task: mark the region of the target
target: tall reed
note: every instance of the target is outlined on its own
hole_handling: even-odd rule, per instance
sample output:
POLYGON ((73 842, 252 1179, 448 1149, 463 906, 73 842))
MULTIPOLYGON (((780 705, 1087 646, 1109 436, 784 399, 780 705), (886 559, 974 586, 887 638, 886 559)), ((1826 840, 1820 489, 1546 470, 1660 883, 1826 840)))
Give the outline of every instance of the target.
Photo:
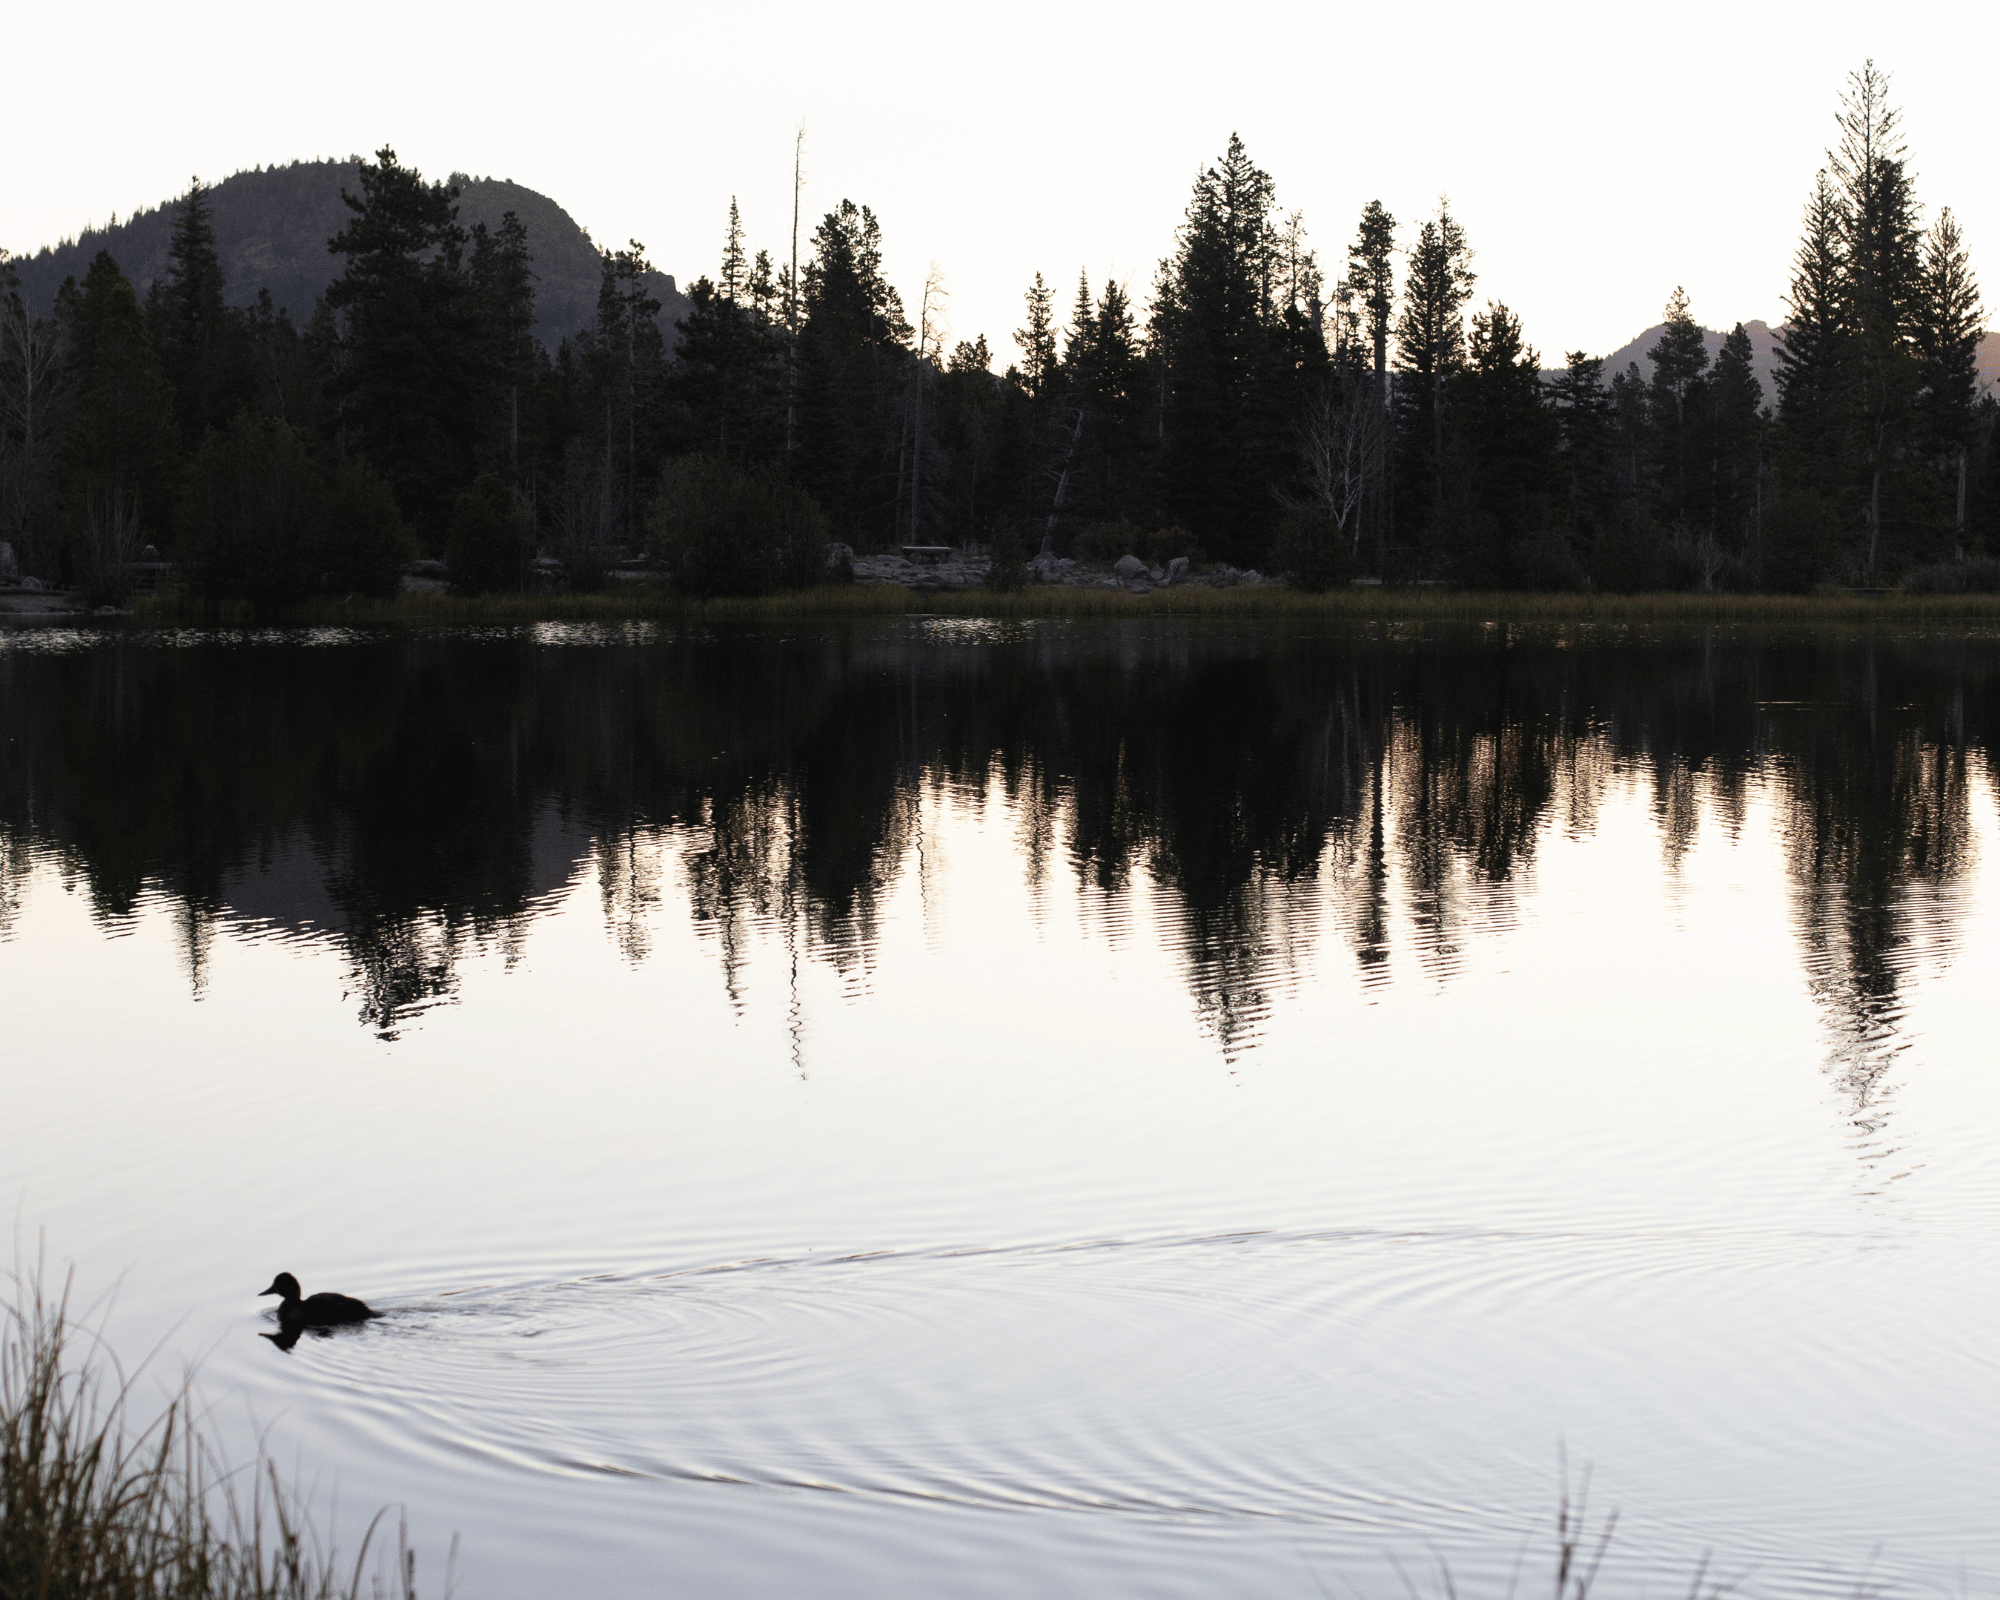
POLYGON ((92 1330, 71 1317, 69 1281, 51 1297, 40 1269, 15 1277, 14 1301, 0 1316, 0 1597, 40 1600, 359 1600, 366 1579, 371 1595, 415 1600, 415 1558, 400 1530, 390 1575, 390 1551, 375 1546, 385 1512, 371 1522, 351 1570, 318 1537, 301 1502, 267 1461, 242 1475, 224 1469, 194 1423, 190 1395, 184 1386, 150 1422, 138 1423, 134 1388, 92 1330))

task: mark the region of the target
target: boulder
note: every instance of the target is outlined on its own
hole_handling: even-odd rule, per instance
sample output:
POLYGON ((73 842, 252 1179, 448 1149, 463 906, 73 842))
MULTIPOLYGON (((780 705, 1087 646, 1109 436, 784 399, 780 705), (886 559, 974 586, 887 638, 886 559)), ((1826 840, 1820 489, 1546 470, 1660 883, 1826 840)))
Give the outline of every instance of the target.
POLYGON ((1114 571, 1122 578, 1129 580, 1135 579, 1145 574, 1147 570, 1145 563, 1134 555, 1128 553, 1120 557, 1114 565, 1114 571))
POLYGON ((17 563, 10 543, 0 542, 0 581, 13 582, 18 575, 17 563))
POLYGON ((1189 566, 1189 559, 1185 557, 1175 557, 1168 565, 1163 580, 1164 585, 1170 586, 1180 581, 1186 576, 1189 566))

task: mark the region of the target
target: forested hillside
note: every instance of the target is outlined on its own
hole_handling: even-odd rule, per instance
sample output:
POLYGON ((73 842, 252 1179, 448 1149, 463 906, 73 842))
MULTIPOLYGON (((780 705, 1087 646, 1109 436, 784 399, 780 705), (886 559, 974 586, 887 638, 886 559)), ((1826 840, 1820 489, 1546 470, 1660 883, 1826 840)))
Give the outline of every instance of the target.
POLYGON ((556 555, 574 587, 644 550, 686 594, 743 593, 821 581, 830 543, 990 545, 996 583, 1021 581, 1024 555, 1183 557, 1264 568, 1311 589, 1362 576, 1492 587, 1722 590, 1992 584, 2000 568, 2000 450, 1977 366, 1986 321, 1966 242, 1950 209, 1920 204, 1883 75, 1870 64, 1849 80, 1826 169, 1800 178, 1806 199, 1782 325, 1709 333, 1661 260, 1662 323, 1636 356, 1613 362, 1576 350, 1546 364, 1447 207, 1413 222, 1371 202, 1329 262, 1238 139, 1201 175, 1142 300, 1115 284, 1033 282, 1005 353, 983 337, 944 347, 935 275, 908 304, 883 274, 883 221, 846 199, 801 236, 756 249, 731 205, 716 272, 690 285, 674 343, 644 247, 590 252, 587 312, 544 266, 577 237, 555 208, 489 210, 525 192, 428 181, 385 149, 353 168, 348 201, 317 211, 304 176, 292 238, 319 240, 330 275, 301 312, 269 286, 307 256, 224 246, 222 185, 127 226, 131 260, 102 248, 40 308, 0 265, 0 533, 26 570, 104 591, 137 541, 155 541, 200 593, 277 602, 314 592, 391 589, 408 550, 443 556, 462 590, 519 587, 538 552, 556 555))
MULTIPOLYGON (((274 304, 302 325, 340 269, 326 243, 347 221, 340 191, 358 192, 359 168, 356 162, 312 161, 239 172, 206 192, 227 303, 246 309, 267 289, 274 304)), ((512 181, 454 175, 462 223, 496 229, 509 210, 527 227, 536 279, 535 336, 550 346, 593 322, 597 296, 600 254, 588 235, 555 201, 512 181)), ((29 307, 47 313, 65 277, 82 278, 99 250, 115 258, 142 298, 169 275, 177 202, 170 202, 100 228, 85 229, 76 239, 13 260, 29 307)), ((667 339, 687 304, 671 276, 656 272, 647 278, 648 291, 662 302, 661 321, 667 339)))

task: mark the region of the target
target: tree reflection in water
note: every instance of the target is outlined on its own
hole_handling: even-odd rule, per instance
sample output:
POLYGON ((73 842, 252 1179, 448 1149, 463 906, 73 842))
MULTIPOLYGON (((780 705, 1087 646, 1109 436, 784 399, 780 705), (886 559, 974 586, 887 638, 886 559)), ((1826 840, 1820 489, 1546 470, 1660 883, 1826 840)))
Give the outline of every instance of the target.
POLYGON ((1514 920, 1547 829, 1587 836, 1615 786, 1648 787, 1666 862, 1674 869, 1705 826, 1740 831, 1752 787, 1769 781, 1779 799, 1805 968, 1833 1036, 1832 1065, 1864 1143, 1876 1136, 1904 974, 1919 957, 1949 957, 1976 782, 1991 769, 2000 650, 1980 643, 1692 633, 1642 642, 1504 629, 1424 638, 1135 626, 897 626, 787 636, 608 629, 589 645, 539 643, 533 631, 375 636, 318 643, 139 637, 66 652, 0 648, 9 740, 0 772, 0 938, 15 924, 32 859, 53 859, 111 924, 154 897, 171 904, 196 991, 217 929, 243 919, 333 939, 346 954, 363 1024, 387 1033, 453 989, 468 950, 516 955, 540 904, 590 866, 619 950, 642 963, 673 892, 720 953, 724 981, 737 999, 751 929, 781 928, 793 953, 867 982, 886 893, 901 873, 926 871, 925 798, 946 792, 1009 817, 1030 896, 1068 872, 1113 925, 1142 881, 1177 937, 1189 987, 1218 1044, 1233 1054, 1330 934, 1354 954, 1365 984, 1386 981, 1392 925, 1414 928, 1425 971, 1448 982, 1469 944, 1514 920))

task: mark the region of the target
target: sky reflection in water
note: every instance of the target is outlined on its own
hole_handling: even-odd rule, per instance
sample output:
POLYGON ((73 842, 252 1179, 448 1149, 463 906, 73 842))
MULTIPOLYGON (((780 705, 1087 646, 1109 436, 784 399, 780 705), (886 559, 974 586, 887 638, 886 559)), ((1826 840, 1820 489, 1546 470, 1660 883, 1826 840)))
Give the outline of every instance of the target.
POLYGON ((584 1567, 613 1592, 1293 1593, 1398 1587, 1384 1552, 1495 1585, 1552 1508, 1558 1437, 1625 1509, 1607 1584, 1681 1583, 1707 1546, 1772 1592, 1847 1588, 1879 1540, 1892 1577, 1993 1587, 1994 1094, 1986 991, 2000 645, 1931 639, 1304 636, 1285 632, 936 622, 829 633, 680 635, 643 626, 462 632, 0 637, 0 1002, 17 1022, 6 1167, 24 1219, 98 1284, 122 1270, 118 1342, 196 1355, 229 1428, 267 1425, 349 1504, 405 1500, 432 1547, 463 1527, 478 1593, 526 1593, 584 1567), (254 1289, 279 1268, 394 1308, 387 1323, 279 1353, 255 1338, 254 1289))

